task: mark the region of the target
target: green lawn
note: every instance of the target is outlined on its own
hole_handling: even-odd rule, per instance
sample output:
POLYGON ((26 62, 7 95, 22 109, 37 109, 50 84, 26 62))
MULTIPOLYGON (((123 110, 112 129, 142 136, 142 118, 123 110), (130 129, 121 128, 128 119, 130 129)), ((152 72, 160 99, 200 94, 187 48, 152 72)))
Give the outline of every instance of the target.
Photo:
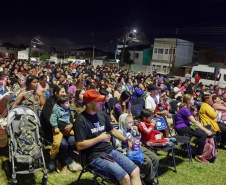
MULTIPOLYGON (((159 158, 160 158, 159 177, 160 185, 193 185, 215 185, 217 184, 222 185, 226 184, 226 150, 219 149, 217 158, 214 164, 205 164, 197 162, 193 159, 193 163, 189 163, 187 152, 183 153, 182 158, 177 150, 176 152, 177 173, 173 172, 174 167, 173 166, 172 159, 171 155, 165 159, 166 153, 162 152, 158 152, 159 158)), ((56 172, 48 172, 48 185, 68 185, 75 184, 79 174, 79 172, 75 173, 68 172, 68 176, 63 176, 56 172)), ((0 185, 6 185, 8 182, 7 173, 8 152, 6 147, 4 148, 0 148, 0 164, 2 168, 0 170, 0 185)), ((42 180, 42 172, 38 172, 30 175, 17 175, 18 184, 23 185, 41 184, 42 180)), ((85 173, 82 177, 80 184, 85 185, 90 185, 94 184, 92 180, 93 176, 89 173, 85 173)), ((48 153, 46 149, 45 153, 48 153)))

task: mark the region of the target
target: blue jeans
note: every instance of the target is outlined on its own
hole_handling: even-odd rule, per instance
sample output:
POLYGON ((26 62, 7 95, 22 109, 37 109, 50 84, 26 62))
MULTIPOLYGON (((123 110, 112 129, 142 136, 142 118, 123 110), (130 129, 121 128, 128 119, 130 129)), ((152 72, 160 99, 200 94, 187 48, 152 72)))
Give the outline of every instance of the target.
POLYGON ((116 158, 116 161, 114 162, 104 159, 100 157, 96 158, 89 164, 92 168, 95 171, 103 175, 112 179, 116 179, 119 181, 120 181, 128 174, 130 175, 137 166, 138 165, 135 165, 133 161, 132 161, 127 157, 123 154, 117 151, 113 150, 108 154, 116 158))
POLYGON ((68 157, 71 157, 72 159, 73 154, 73 150, 75 150, 75 140, 74 136, 64 136, 62 139, 61 144, 59 150, 59 159, 62 166, 63 168, 63 166, 67 166, 69 165, 68 161, 68 157))

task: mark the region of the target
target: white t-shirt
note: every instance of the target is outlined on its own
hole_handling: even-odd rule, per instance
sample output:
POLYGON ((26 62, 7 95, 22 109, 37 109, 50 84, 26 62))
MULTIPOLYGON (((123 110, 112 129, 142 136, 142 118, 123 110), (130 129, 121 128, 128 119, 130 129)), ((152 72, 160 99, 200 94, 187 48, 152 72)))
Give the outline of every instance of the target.
POLYGON ((154 112, 155 108, 156 108, 156 104, 154 99, 149 95, 146 99, 145 102, 145 109, 149 109, 154 112))
POLYGON ((177 87, 174 87, 174 92, 176 92, 179 91, 177 94, 175 94, 175 98, 179 97, 179 96, 182 96, 181 89, 177 87), (180 90, 180 91, 179 91, 180 90))

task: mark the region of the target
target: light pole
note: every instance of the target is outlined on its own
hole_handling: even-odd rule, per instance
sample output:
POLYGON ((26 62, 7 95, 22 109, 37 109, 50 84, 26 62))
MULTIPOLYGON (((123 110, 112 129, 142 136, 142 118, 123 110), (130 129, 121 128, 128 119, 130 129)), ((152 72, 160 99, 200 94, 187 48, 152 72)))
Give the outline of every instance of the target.
POLYGON ((136 29, 130 30, 129 28, 125 27, 125 32, 123 38, 123 46, 121 58, 119 65, 121 68, 124 64, 124 60, 125 48, 126 43, 128 42, 128 43, 133 41, 138 42, 139 42, 139 39, 135 33, 138 31, 136 29))
MULTIPOLYGON (((30 62, 30 57, 31 53, 32 43, 39 45, 44 45, 44 43, 43 42, 39 40, 39 36, 36 36, 32 38, 30 42, 29 54, 28 58, 28 62, 30 62)), ((36 45, 33 46, 36 47, 36 45)))

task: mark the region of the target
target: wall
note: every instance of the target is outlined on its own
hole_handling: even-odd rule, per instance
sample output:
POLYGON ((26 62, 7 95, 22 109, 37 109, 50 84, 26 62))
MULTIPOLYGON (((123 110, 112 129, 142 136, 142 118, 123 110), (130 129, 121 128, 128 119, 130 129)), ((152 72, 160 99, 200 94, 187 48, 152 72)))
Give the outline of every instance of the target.
POLYGON ((27 50, 18 51, 18 59, 24 60, 28 60, 29 50, 29 48, 25 49, 27 50))
POLYGON ((176 47, 176 43, 177 39, 175 38, 155 38, 154 41, 153 54, 152 59, 155 60, 166 61, 170 62, 170 58, 172 62, 173 59, 172 55, 170 51, 170 50, 174 49, 176 47), (163 53, 159 53, 159 49, 163 49, 163 53))
POLYGON ((192 58, 193 54, 194 43, 180 39, 177 39, 177 44, 175 56, 175 60, 174 67, 176 68, 180 67, 180 66, 185 64, 190 63, 192 62, 192 58))
POLYGON ((149 67, 152 57, 153 51, 153 47, 149 47, 151 48, 144 49, 143 54, 142 66, 143 65, 148 65, 149 67))
POLYGON ((130 59, 133 60, 135 65, 142 65, 143 57, 143 51, 135 51, 131 50, 129 51, 130 53, 130 59), (136 55, 138 55, 138 58, 136 58, 136 55))
POLYGON ((132 71, 136 72, 134 73, 141 72, 146 75, 152 74, 152 71, 151 66, 137 65, 132 64, 131 67, 131 71, 132 71))

